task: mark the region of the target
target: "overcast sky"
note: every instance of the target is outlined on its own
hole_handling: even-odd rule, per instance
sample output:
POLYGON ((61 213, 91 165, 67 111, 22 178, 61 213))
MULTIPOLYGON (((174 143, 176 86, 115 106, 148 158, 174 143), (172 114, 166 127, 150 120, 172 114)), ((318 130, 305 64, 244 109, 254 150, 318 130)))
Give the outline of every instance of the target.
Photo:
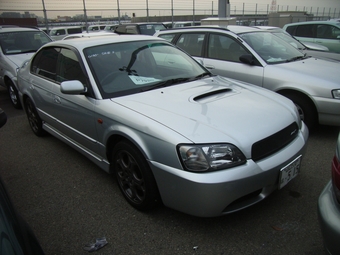
MULTIPOLYGON (((88 16, 89 15, 116 16, 117 4, 119 1, 119 6, 123 13, 130 15, 134 12, 139 14, 139 16, 146 16, 146 4, 148 4, 149 12, 149 16, 155 16, 170 15, 171 6, 173 6, 175 15, 180 15, 193 9, 193 5, 195 5, 195 14, 209 14, 213 11, 217 15, 218 0, 130 0, 28 0, 1 0, 0 13, 7 11, 27 11, 41 15, 40 11, 44 8, 42 4, 44 1, 48 16, 71 16, 75 10, 81 12, 84 8, 83 2, 85 1, 88 16)), ((321 13, 324 11, 328 14, 329 10, 333 16, 335 12, 337 17, 340 15, 340 0, 276 0, 276 6, 279 6, 280 10, 288 10, 292 11, 299 10, 303 10, 321 13)), ((240 13, 243 7, 247 10, 251 11, 266 12, 268 8, 271 4, 273 0, 230 0, 230 4, 231 14, 235 14, 240 13)))

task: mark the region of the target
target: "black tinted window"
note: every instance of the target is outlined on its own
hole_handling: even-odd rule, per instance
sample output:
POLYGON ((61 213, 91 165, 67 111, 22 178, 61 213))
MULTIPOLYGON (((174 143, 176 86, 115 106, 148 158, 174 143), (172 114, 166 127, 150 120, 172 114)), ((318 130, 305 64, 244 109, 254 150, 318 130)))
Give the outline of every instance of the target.
POLYGON ((72 51, 68 49, 61 49, 61 51, 58 58, 58 66, 57 70, 56 79, 59 82, 61 82, 69 80, 76 80, 81 81, 84 85, 86 82, 86 78, 82 70, 77 58, 76 54, 72 51))
POLYGON ((80 28, 70 28, 67 30, 69 35, 70 34, 82 33, 82 28, 78 27, 80 28))
POLYGON ((40 76, 42 76, 52 80, 56 80, 56 71, 58 55, 60 50, 59 48, 44 48, 36 55, 32 62, 31 68, 31 72, 40 76))
POLYGON ((315 32, 314 25, 310 24, 311 25, 299 25, 296 30, 295 34, 296 36, 305 37, 315 38, 316 36, 315 32))

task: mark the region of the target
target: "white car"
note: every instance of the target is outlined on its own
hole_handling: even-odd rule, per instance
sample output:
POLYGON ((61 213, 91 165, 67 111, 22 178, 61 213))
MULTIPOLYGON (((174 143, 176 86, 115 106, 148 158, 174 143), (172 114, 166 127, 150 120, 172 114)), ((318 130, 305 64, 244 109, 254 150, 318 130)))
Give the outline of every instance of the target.
POLYGON ((51 41, 52 41, 44 32, 37 28, 33 28, 14 26, 0 26, 0 86, 7 88, 12 105, 19 110, 21 106, 18 96, 17 79, 17 72, 22 63, 26 60, 31 58, 36 51, 43 45, 51 41))
POLYGON ((248 84, 213 75, 187 54, 163 39, 141 35, 122 35, 57 41, 42 47, 31 60, 25 63, 18 73, 21 101, 27 114, 32 131, 39 136, 49 132, 85 155, 105 171, 116 174, 118 184, 126 200, 136 209, 149 210, 162 201, 165 206, 193 215, 204 217, 218 216, 237 211, 259 202, 273 192, 282 188, 298 175, 308 139, 308 129, 301 119, 294 104, 288 99, 270 91, 248 84))

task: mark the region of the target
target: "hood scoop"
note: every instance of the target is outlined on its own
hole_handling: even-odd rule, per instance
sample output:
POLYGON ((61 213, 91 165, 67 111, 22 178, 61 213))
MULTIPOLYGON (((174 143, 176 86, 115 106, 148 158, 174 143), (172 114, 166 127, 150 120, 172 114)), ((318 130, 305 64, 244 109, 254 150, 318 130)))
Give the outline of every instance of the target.
POLYGON ((221 89, 208 92, 195 97, 192 99, 196 102, 203 103, 205 102, 214 100, 219 99, 226 96, 227 93, 229 95, 232 90, 233 89, 227 88, 224 89, 221 89))

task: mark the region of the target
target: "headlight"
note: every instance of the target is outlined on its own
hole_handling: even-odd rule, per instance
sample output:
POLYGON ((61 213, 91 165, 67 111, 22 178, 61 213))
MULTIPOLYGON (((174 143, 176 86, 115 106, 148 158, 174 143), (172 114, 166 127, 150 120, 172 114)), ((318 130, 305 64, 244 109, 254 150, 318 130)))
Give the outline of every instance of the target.
POLYGON ((231 144, 222 144, 200 145, 192 145, 182 144, 177 146, 177 150, 180 158, 183 165, 186 170, 196 172, 213 171, 233 167, 245 163, 246 159, 242 152, 235 146, 231 144))
POLYGON ((333 98, 338 99, 340 99, 340 89, 336 89, 338 90, 333 90, 332 92, 333 98))

